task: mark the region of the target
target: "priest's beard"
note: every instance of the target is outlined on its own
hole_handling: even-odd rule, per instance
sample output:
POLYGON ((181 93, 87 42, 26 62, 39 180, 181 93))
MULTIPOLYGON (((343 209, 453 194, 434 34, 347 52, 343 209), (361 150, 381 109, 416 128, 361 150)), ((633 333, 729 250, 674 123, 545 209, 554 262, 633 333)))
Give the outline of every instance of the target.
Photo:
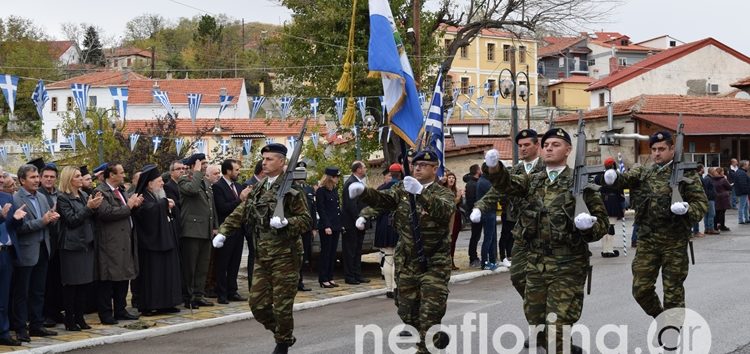
POLYGON ((164 199, 166 198, 166 194, 163 188, 160 188, 160 189, 153 191, 152 192, 152 193, 155 197, 157 200, 164 199))

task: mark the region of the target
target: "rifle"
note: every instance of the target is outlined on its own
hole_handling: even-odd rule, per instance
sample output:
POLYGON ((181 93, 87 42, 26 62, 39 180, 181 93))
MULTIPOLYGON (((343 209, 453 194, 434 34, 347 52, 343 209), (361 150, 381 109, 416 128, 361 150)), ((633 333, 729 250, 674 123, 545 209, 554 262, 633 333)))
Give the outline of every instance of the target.
MULTIPOLYGON (((672 162, 672 173, 670 179, 670 186, 672 191, 671 196, 671 204, 684 202, 684 201, 679 190, 679 183, 685 181, 692 181, 684 176, 684 172, 698 169, 697 168, 697 163, 693 162, 687 162, 683 161, 684 125, 682 118, 682 113, 679 112, 677 128, 674 146, 675 152, 672 162)), ((693 249, 693 242, 689 241, 688 243, 692 264, 695 264, 694 252, 693 249)))
POLYGON ((285 172, 280 178, 282 179, 279 190, 278 190, 276 206, 273 215, 275 217, 284 218, 284 198, 286 194, 290 192, 294 179, 294 171, 300 156, 303 144, 304 136, 307 129, 307 122, 309 117, 306 116, 303 121, 301 130, 299 136, 295 140, 294 149, 285 172))
POLYGON ((583 118, 583 112, 579 111, 578 131, 576 135, 577 139, 576 144, 576 154, 574 168, 574 184, 571 191, 576 201, 574 217, 582 213, 590 214, 585 202, 583 194, 586 188, 591 188, 597 191, 599 187, 593 184, 589 183, 589 179, 590 175, 605 173, 605 167, 602 165, 586 166, 585 156, 586 154, 586 137, 584 129, 585 125, 583 118))

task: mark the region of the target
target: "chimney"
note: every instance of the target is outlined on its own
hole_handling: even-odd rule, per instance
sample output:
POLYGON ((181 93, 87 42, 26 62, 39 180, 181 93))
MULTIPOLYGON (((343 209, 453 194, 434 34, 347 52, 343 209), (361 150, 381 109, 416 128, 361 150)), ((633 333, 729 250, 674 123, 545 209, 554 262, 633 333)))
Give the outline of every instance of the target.
POLYGON ((611 75, 617 71, 619 70, 619 66, 617 57, 613 56, 612 55, 609 59, 609 67, 610 75, 611 75))

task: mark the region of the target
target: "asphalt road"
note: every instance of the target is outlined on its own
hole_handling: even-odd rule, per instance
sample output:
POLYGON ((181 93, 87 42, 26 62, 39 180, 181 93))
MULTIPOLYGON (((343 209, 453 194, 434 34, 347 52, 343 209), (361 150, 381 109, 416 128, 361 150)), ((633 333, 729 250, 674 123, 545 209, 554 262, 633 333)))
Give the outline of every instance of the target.
MULTIPOLYGON (((709 236, 695 240, 696 265, 692 266, 686 282, 687 306, 703 317, 710 328, 710 335, 704 330, 698 332, 696 348, 711 342, 710 353, 750 353, 750 292, 747 287, 750 282, 750 225, 729 225, 734 231, 717 236, 709 236)), ((458 334, 455 340, 458 353, 497 353, 501 348, 492 342, 493 334, 500 334, 500 344, 510 349, 517 343, 511 327, 517 327, 525 332, 527 328, 522 309, 522 301, 511 285, 508 272, 451 285, 447 313, 442 323, 455 326, 458 334), (480 331, 460 331, 467 315, 486 319, 485 334, 480 331)), ((652 322, 631 297, 631 276, 630 266, 634 249, 629 249, 628 257, 603 259, 599 256, 600 246, 596 243, 591 246, 594 269, 592 294, 586 297, 582 317, 579 323, 585 326, 590 334, 591 353, 603 352, 601 347, 596 348, 596 336, 605 334, 612 325, 623 326, 622 336, 610 333, 603 337, 607 348, 620 348, 629 353, 648 353, 647 329, 652 322)), ((290 349, 291 353, 356 353, 358 345, 364 353, 377 353, 372 333, 357 339, 356 326, 373 324, 383 329, 381 344, 385 353, 394 352, 389 347, 388 333, 400 323, 393 302, 383 296, 327 306, 295 313, 297 343, 290 349)), ((270 353, 274 348, 273 336, 256 322, 251 320, 138 341, 76 351, 80 353, 106 352, 131 354, 141 352, 172 353, 270 353)), ((574 335, 574 343, 581 344, 582 336, 574 335)), ((727 219, 736 221, 736 214, 730 212, 727 219)), ((702 353, 696 349, 682 353, 702 353)), ((475 319, 472 323, 476 325, 481 322, 475 319)), ((512 349, 501 352, 517 352, 512 349)))

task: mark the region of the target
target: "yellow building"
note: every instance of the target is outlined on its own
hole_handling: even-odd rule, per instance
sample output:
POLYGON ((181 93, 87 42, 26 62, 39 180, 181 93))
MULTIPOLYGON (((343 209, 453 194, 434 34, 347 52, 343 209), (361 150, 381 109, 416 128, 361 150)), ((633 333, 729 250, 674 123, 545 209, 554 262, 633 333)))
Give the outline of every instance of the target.
POLYGON ((561 109, 571 109, 575 110, 579 109, 588 110, 590 103, 590 93, 585 90, 595 79, 582 75, 574 75, 565 79, 550 83, 547 92, 547 100, 551 105, 561 109))

